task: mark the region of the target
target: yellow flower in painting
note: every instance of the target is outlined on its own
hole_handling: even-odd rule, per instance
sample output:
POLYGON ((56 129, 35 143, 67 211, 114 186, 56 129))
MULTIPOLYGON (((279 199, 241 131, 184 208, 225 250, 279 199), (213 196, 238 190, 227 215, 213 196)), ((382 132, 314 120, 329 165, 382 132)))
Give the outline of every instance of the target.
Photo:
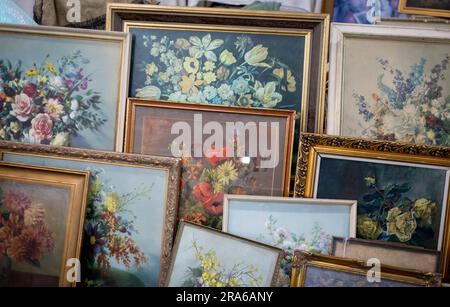
POLYGON ((260 100, 262 104, 265 108, 272 108, 276 106, 281 101, 283 97, 280 93, 276 92, 276 89, 277 83, 272 81, 263 86, 260 81, 256 81, 255 86, 255 90, 256 90, 254 95, 256 99, 260 100))
POLYGON ((254 101, 251 94, 240 94, 242 95, 238 98, 237 103, 239 106, 243 106, 246 107, 251 106, 254 102, 254 101))
POLYGON ((232 287, 234 287, 239 286, 240 282, 241 281, 237 278, 231 278, 229 282, 229 286, 232 287))
POLYGON ((203 70, 206 71, 213 71, 215 68, 215 63, 212 61, 206 61, 204 64, 203 70))
POLYGON ((189 41, 183 38, 178 38, 175 43, 175 47, 179 49, 185 49, 183 50, 189 49, 189 48, 191 45, 189 41))
POLYGON ((5 129, 0 129, 0 139, 4 140, 6 137, 6 133, 5 129))
POLYGON ((412 211, 407 212, 403 213, 398 207, 396 207, 389 210, 387 218, 387 233, 390 235, 395 235, 401 242, 405 242, 410 241, 417 227, 417 223, 415 219, 412 211))
POLYGON ((435 132, 432 130, 428 130, 426 134, 428 138, 429 139, 433 141, 435 140, 435 136, 436 136, 435 132))
POLYGON ((236 59, 232 52, 228 51, 229 50, 225 50, 220 54, 219 59, 223 64, 228 66, 233 64, 236 63, 237 60, 236 59))
POLYGON ((223 287, 223 283, 222 283, 219 281, 215 283, 215 287, 223 287))
POLYGON ((376 178, 372 176, 368 176, 364 178, 365 181, 367 186, 370 187, 375 185, 376 183, 376 178))
POLYGON ((263 47, 263 45, 258 45, 256 46, 246 53, 244 57, 246 62, 250 65, 260 67, 270 67, 270 65, 269 64, 262 62, 267 59, 268 55, 268 49, 267 47, 263 47))
POLYGON ((90 238, 90 243, 91 245, 95 245, 96 243, 96 237, 93 235, 91 235, 90 238))
POLYGON ((48 99, 45 103, 44 111, 48 114, 54 119, 60 120, 59 119, 60 115, 63 110, 63 105, 58 102, 60 101, 53 99, 48 99))
POLYGON ((432 225, 433 218, 437 212, 437 208, 436 203, 424 198, 421 198, 416 200, 413 207, 413 212, 415 217, 421 220, 421 224, 429 226, 430 225, 432 225))
POLYGON ((153 61, 151 64, 147 64, 145 70, 145 71, 148 76, 152 76, 155 73, 159 71, 159 70, 155 63, 153 61))
POLYGON ((14 134, 19 132, 20 131, 20 127, 18 122, 14 121, 10 123, 10 131, 14 133, 14 134))
POLYGON ((288 92, 295 92, 296 90, 296 82, 295 77, 289 69, 287 72, 288 92))
POLYGON ((28 76, 29 77, 33 77, 38 75, 38 69, 37 71, 36 67, 34 67, 30 69, 26 72, 27 77, 28 76))
POLYGON ((284 77, 284 69, 282 68, 277 68, 273 70, 273 75, 277 76, 279 79, 283 79, 284 77))
POLYGON ((114 213, 119 209, 120 203, 121 202, 120 197, 117 193, 114 192, 109 195, 106 196, 105 201, 105 206, 108 211, 112 213, 114 213))
POLYGON ((217 71, 217 78, 220 80, 227 80, 230 75, 230 71, 229 69, 224 67, 225 66, 221 66, 217 71))
POLYGON ((217 177, 218 181, 224 185, 228 185, 231 182, 235 181, 238 177, 238 173, 233 162, 234 161, 229 160, 222 164, 217 168, 217 177))
POLYGON ((192 91, 194 93, 198 93, 198 88, 196 87, 202 84, 203 84, 203 80, 197 80, 195 79, 195 75, 192 74, 188 76, 185 75, 181 77, 183 78, 179 84, 181 88, 182 93, 187 93, 190 91, 192 91))
POLYGON ((53 64, 49 63, 47 63, 47 68, 49 72, 55 75, 56 75, 57 71, 55 66, 53 64))
POLYGON ((205 281, 209 280, 209 276, 210 278, 209 273, 210 272, 206 271, 202 273, 202 279, 205 281))
POLYGON ((50 145, 57 146, 68 146, 70 138, 70 136, 68 132, 59 132, 55 137, 50 143, 50 145))
POLYGON ((365 239, 369 239, 376 240, 382 232, 382 229, 377 221, 367 216, 360 216, 362 217, 358 217, 357 223, 357 227, 358 235, 363 238, 365 239))
POLYGON ((214 72, 208 72, 203 75, 203 77, 204 81, 208 84, 209 84, 216 81, 217 80, 216 75, 214 72))
POLYGON ((43 84, 47 82, 48 80, 49 79, 45 76, 40 76, 40 74, 37 78, 38 83, 43 84))
POLYGON ((184 62, 183 66, 185 70, 188 74, 194 74, 198 72, 199 68, 200 65, 199 60, 194 57, 186 57, 184 62))

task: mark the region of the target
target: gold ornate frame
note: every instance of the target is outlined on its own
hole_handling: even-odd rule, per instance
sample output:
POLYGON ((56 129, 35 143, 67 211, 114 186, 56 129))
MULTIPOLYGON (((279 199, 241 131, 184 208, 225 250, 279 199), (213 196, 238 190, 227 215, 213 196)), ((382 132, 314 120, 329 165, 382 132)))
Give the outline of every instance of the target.
POLYGON ((120 65, 117 72, 119 77, 117 85, 112 85, 112 88, 117 88, 117 99, 116 103, 117 109, 115 121, 114 144, 114 151, 122 151, 124 123, 125 109, 125 102, 127 97, 128 87, 129 70, 130 62, 131 40, 128 34, 91 30, 77 29, 73 29, 57 27, 40 26, 10 25, 0 25, 0 33, 6 33, 24 35, 31 35, 57 38, 78 39, 116 43, 120 43, 120 65))
POLYGON ((183 7, 175 7, 118 3, 107 3, 106 29, 113 31, 126 31, 126 24, 131 25, 134 21, 139 24, 152 23, 160 26, 174 25, 183 28, 190 27, 194 24, 201 28, 214 30, 221 26, 230 29, 234 28, 240 31, 245 31, 251 28, 258 29, 258 32, 297 31, 311 31, 311 63, 309 71, 309 95, 304 106, 307 108, 307 126, 305 131, 323 133, 324 125, 326 77, 330 21, 330 16, 327 14, 257 11, 233 9, 223 9, 183 7))
POLYGON ((270 286, 274 287, 278 285, 279 273, 281 266, 281 262, 283 258, 283 254, 281 249, 270 246, 265 244, 250 240, 237 236, 217 230, 212 228, 181 220, 178 229, 173 251, 173 255, 168 274, 168 277, 164 286, 169 286, 170 279, 173 269, 178 251, 180 243, 182 238, 184 227, 191 227, 204 230, 229 239, 233 239, 251 245, 266 249, 271 250, 278 253, 278 258, 274 267, 273 275, 270 286))
POLYGON ((284 196, 288 196, 289 194, 293 146, 295 123, 295 111, 272 109, 267 109, 251 108, 203 104, 179 103, 158 101, 130 98, 127 104, 127 110, 124 151, 129 153, 133 152, 133 141, 135 133, 136 107, 161 108, 183 110, 195 110, 199 112, 216 112, 236 114, 245 114, 272 117, 286 118, 286 133, 284 137, 286 144, 283 150, 283 157, 287 157, 283 166, 283 181, 281 184, 281 188, 284 196))
POLYGON ((411 7, 407 5, 407 0, 399 0, 399 12, 404 13, 410 14, 425 15, 440 17, 450 18, 450 10, 433 9, 423 8, 411 7))
POLYGON ((66 280, 66 273, 69 268, 66 267, 66 259, 73 258, 79 259, 81 249, 81 245, 86 207, 89 179, 89 171, 68 170, 56 168, 31 166, 13 163, 0 162, 0 178, 10 180, 67 188, 71 195, 67 210, 67 226, 64 236, 64 246, 60 264, 59 285, 61 287, 76 286, 75 282, 72 283, 66 280))
POLYGON ((62 147, 58 147, 39 145, 30 145, 14 142, 0 141, 0 161, 5 154, 25 155, 67 160, 132 167, 163 170, 167 172, 167 183, 165 213, 164 222, 162 232, 159 285, 163 285, 167 276, 167 272, 170 261, 177 220, 180 173, 180 160, 175 158, 149 156, 107 152, 62 147))
MULTIPOLYGON (((370 140, 354 138, 312 134, 303 134, 301 137, 294 192, 294 197, 314 197, 314 189, 315 175, 318 157, 322 154, 331 154, 340 155, 348 157, 359 157, 400 162, 406 162, 420 164, 446 167, 450 167, 450 148, 408 144, 392 142, 370 140)), ((442 256, 441 271, 446 278, 449 278, 450 248, 450 227, 447 226, 444 230, 442 248, 442 256)), ((447 204, 442 204, 447 208, 445 217, 442 222, 446 225, 450 224, 450 195, 447 198, 447 204)), ((450 194, 450 183, 448 189, 450 194)))
MULTIPOLYGON (((312 267, 359 275, 367 276, 367 272, 373 267, 362 262, 355 260, 309 253, 300 251, 295 251, 292 269, 291 287, 303 287, 305 283, 307 270, 310 267, 312 267)), ((439 274, 417 272, 419 271, 408 270, 382 265, 381 268, 381 279, 387 279, 392 281, 401 282, 424 287, 441 287, 441 279, 439 274)))

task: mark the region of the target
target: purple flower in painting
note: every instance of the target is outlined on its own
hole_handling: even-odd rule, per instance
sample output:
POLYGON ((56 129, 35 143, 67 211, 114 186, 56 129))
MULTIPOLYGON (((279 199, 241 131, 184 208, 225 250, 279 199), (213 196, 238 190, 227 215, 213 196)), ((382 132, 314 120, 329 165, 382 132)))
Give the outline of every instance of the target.
POLYGON ((82 68, 78 70, 76 74, 76 78, 77 80, 81 80, 83 77, 83 70, 82 68))
POLYGON ((86 81, 81 84, 81 88, 82 90, 86 90, 88 88, 88 84, 86 81))
POLYGON ((103 239, 105 235, 98 229, 98 225, 93 226, 91 223, 88 223, 85 228, 86 234, 86 238, 88 241, 88 245, 89 243, 90 250, 94 255, 99 254, 102 250, 105 244, 106 243, 104 239, 103 239))
POLYGON ((66 86, 69 90, 73 90, 72 89, 74 85, 74 82, 71 80, 65 80, 66 86))

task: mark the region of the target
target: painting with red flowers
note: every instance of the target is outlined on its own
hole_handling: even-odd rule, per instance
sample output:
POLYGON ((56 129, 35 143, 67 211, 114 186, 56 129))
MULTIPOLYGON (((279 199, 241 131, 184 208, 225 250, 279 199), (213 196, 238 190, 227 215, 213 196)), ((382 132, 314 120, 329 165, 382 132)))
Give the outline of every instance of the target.
POLYGON ((291 160, 294 120, 294 112, 281 110, 266 110, 231 107, 162 102, 134 99, 130 99, 128 105, 129 111, 127 122, 126 150, 130 152, 146 154, 182 157, 182 175, 179 218, 199 224, 219 229, 222 227, 223 202, 225 194, 283 196, 288 194, 289 176, 291 160))
POLYGON ((65 188, 11 181, 0 180, 0 285, 28 285, 27 281, 33 280, 43 285, 57 286, 59 277, 64 245, 64 235, 66 227, 64 222, 67 218, 67 212, 70 200, 70 190, 65 188))

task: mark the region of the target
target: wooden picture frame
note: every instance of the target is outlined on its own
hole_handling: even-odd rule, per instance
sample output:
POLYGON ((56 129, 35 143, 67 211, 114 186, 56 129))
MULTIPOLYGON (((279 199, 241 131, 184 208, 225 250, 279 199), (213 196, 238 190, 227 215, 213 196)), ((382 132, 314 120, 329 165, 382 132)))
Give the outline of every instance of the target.
POLYGON ((105 255, 114 240, 120 238, 132 243, 138 253, 125 255, 134 256, 140 259, 140 268, 147 271, 144 277, 135 278, 133 269, 128 269, 123 265, 128 261, 118 255, 120 261, 111 267, 116 271, 121 270, 130 276, 130 280, 141 281, 141 286, 156 286, 164 284, 171 256, 177 220, 180 172, 180 160, 175 158, 148 156, 39 145, 29 145, 18 143, 0 142, 0 152, 2 160, 37 165, 63 166, 66 168, 91 170, 91 187, 88 202, 89 209, 86 222, 90 226, 85 229, 83 251, 83 274, 92 286, 112 285, 121 286, 130 285, 128 281, 115 275, 107 274, 109 268, 104 268, 104 276, 96 274, 96 270, 89 265, 90 261, 97 261, 102 257, 102 263, 110 263, 110 256, 105 255), (105 228, 110 218, 124 222, 113 229, 105 228), (89 245, 92 236, 96 237, 95 241, 102 240, 101 249, 97 249, 97 245, 89 245), (158 261, 160 265, 150 268, 143 262, 144 258, 153 262, 158 261), (109 229, 112 235, 105 236, 109 229), (127 228, 138 230, 138 234, 127 228), (125 227, 125 233, 120 227, 125 227), (113 189, 107 188, 114 185, 113 189), (131 186, 126 182, 132 182, 131 186))

